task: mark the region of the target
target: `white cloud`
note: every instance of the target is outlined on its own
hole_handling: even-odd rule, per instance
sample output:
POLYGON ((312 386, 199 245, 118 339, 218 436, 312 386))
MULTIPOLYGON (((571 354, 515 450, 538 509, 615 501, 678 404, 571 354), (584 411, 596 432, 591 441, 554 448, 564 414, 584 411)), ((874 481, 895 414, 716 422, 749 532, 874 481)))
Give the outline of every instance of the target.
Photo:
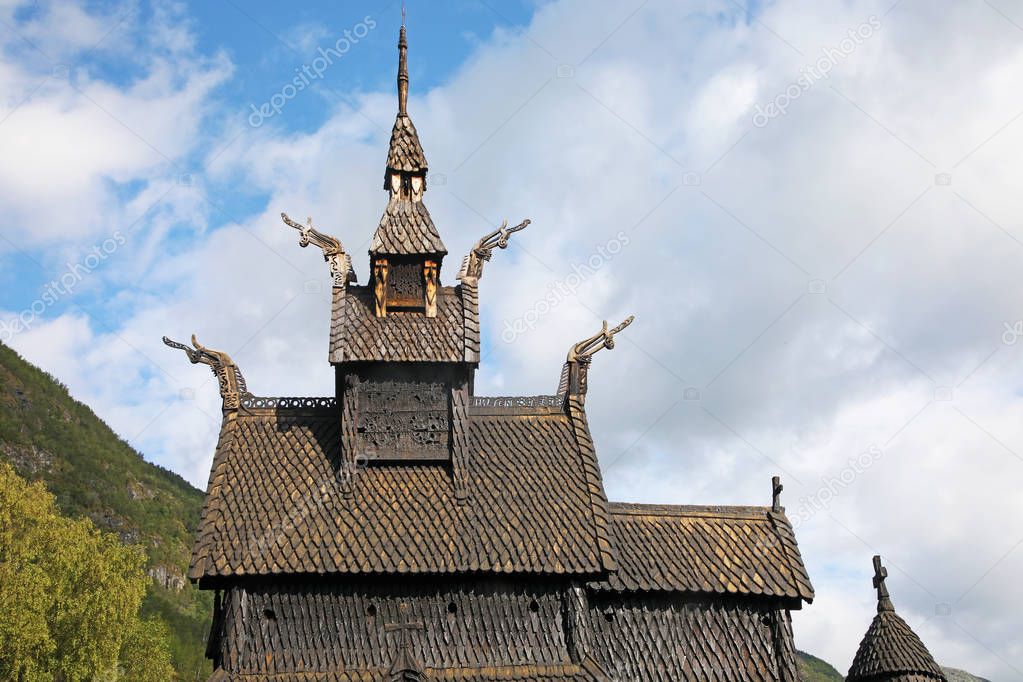
MULTIPOLYGON (((889 3, 778 0, 749 22, 728 2, 648 3, 628 20, 629 8, 567 0, 541 6, 525 35, 503 32, 481 45, 446 85, 426 93, 413 86, 412 111, 434 173, 426 200, 452 254, 443 271, 451 281, 460 255, 495 222, 530 216, 535 223, 489 264, 481 287, 488 355, 477 380, 479 392, 551 392, 568 344, 597 330, 600 318, 638 317, 614 350, 595 359, 588 407, 612 498, 682 503, 767 503, 770 475, 783 472, 790 511, 873 444, 884 454, 800 527, 799 538, 820 598, 796 616, 796 643, 845 670, 873 614, 869 556, 878 550, 890 562, 895 603, 941 661, 997 680, 1018 676, 1023 660, 1016 633, 1023 597, 1009 580, 1023 568, 1021 510, 1020 345, 1002 344, 1003 322, 1023 318, 1018 270, 1023 232, 1018 227, 1023 94, 1019 31, 984 3, 941 6, 906 0, 889 13, 889 3), (763 129, 752 126, 753 105, 770 101, 821 54, 873 15, 881 18, 881 29, 763 129), (500 342, 503 321, 517 318, 621 229, 631 243, 512 346, 500 342), (679 401, 686 386, 700 389, 701 401, 679 401), (559 64, 574 65, 571 77, 557 78, 559 64), (947 602, 952 615, 937 616, 935 606, 947 602)), ((326 361, 327 296, 303 293, 308 279, 327 284, 320 255, 300 248, 276 215, 283 210, 343 239, 365 280, 365 246, 385 203, 380 181, 394 98, 390 92, 362 95, 359 114, 343 107, 312 134, 284 134, 270 124, 242 135, 213 161, 199 189, 242 183, 269 196, 265 211, 201 236, 187 249, 160 254, 161 239, 184 220, 204 221, 202 202, 187 190, 144 247, 138 294, 127 295, 128 318, 113 333, 72 314, 15 339, 15 346, 58 376, 149 455, 202 484, 215 439, 216 391, 204 371, 160 346, 158 337, 199 331, 202 342, 231 351, 257 394, 330 393, 333 379, 326 361), (173 398, 183 388, 199 388, 194 403, 173 398)), ((166 96, 180 105, 173 115, 149 118, 154 138, 187 143, 212 88, 227 74, 214 60, 179 88, 155 66, 147 82, 118 90, 84 81, 140 125, 166 96)), ((159 164, 142 150, 64 152, 73 169, 57 177, 61 190, 81 199, 98 177, 129 175, 159 164)), ((59 131, 94 128, 115 141, 118 133, 78 101, 53 97, 47 125, 59 131)), ((117 205, 82 203, 76 215, 120 213, 117 205)), ((2 179, 0 201, 13 203, 15 181, 2 179)), ((54 234, 77 234, 54 216, 54 234)))
POLYGON ((16 28, 4 34, 0 49, 21 51, 23 60, 0 71, 0 89, 10 93, 0 130, 0 156, 18 161, 0 166, 0 208, 13 224, 33 225, 11 241, 26 249, 55 239, 82 239, 110 231, 111 217, 121 226, 134 220, 122 212, 122 187, 172 179, 187 171, 187 159, 202 139, 200 125, 209 110, 209 94, 229 76, 233 67, 223 55, 208 57, 193 54, 189 42, 174 36, 180 19, 167 9, 144 19, 145 31, 139 31, 142 20, 130 5, 109 15, 92 15, 71 2, 42 3, 30 21, 17 23, 9 13, 4 22, 16 28), (82 60, 110 49, 138 76, 118 85, 96 77, 82 60))

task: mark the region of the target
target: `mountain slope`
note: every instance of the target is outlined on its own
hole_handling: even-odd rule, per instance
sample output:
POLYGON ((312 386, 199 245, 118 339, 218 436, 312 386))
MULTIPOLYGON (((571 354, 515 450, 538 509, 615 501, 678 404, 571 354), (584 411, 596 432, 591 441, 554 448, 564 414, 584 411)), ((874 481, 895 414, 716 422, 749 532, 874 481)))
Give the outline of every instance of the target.
POLYGON ((949 682, 991 682, 985 678, 977 677, 964 671, 953 668, 946 667, 942 667, 942 669, 948 679, 949 682))
POLYGON ((142 545, 148 557, 148 570, 154 579, 142 608, 143 615, 156 614, 166 622, 172 633, 171 646, 176 670, 182 680, 205 680, 210 671, 202 653, 212 606, 210 595, 200 593, 184 578, 204 494, 176 474, 147 462, 83 404, 71 398, 64 386, 24 360, 8 347, 0 343, 0 460, 10 461, 20 475, 30 480, 41 480, 56 497, 59 508, 66 515, 91 518, 97 526, 117 533, 125 543, 142 545))
POLYGON ((845 678, 832 666, 823 660, 804 652, 797 650, 797 662, 799 674, 801 682, 830 682, 834 681, 841 682, 845 678))

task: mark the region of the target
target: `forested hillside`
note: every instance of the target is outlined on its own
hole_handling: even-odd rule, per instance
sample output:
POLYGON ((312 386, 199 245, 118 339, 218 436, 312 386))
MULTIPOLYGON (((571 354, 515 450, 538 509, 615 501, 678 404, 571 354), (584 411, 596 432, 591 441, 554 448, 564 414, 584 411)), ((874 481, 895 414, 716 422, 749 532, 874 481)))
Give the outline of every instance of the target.
POLYGON ((196 590, 185 578, 192 540, 204 494, 174 473, 147 462, 83 404, 73 399, 59 382, 20 358, 14 351, 0 343, 0 461, 9 461, 20 476, 31 481, 42 481, 55 496, 61 513, 74 517, 87 517, 102 529, 115 532, 124 543, 141 545, 147 555, 147 568, 153 579, 143 603, 142 614, 159 616, 170 629, 173 662, 181 680, 205 680, 210 671, 203 655, 212 598, 196 590))

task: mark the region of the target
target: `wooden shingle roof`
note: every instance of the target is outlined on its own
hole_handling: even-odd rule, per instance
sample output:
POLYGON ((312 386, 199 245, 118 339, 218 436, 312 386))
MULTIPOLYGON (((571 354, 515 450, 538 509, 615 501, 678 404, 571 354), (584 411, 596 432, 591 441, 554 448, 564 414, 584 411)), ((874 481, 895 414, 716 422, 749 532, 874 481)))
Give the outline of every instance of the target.
POLYGON ((338 287, 333 290, 333 300, 330 342, 330 362, 337 363, 349 361, 468 362, 478 361, 480 328, 475 290, 467 291, 464 285, 456 287, 441 287, 438 292, 437 317, 427 317, 418 312, 393 312, 384 317, 375 316, 372 288, 349 285, 346 289, 338 287))
POLYGON ((442 255, 446 254, 447 250, 425 205, 421 200, 392 198, 387 205, 372 239, 369 249, 371 255, 417 255, 421 254, 442 255))
POLYGON ((591 585, 592 589, 626 592, 680 592, 780 597, 812 601, 814 592, 801 558, 790 523, 783 512, 772 511, 771 507, 727 507, 650 505, 610 503, 613 534, 619 567, 608 579, 591 585))
POLYGON ((946 680, 943 672, 918 636, 895 611, 885 611, 875 616, 859 647, 847 677, 850 682, 898 680, 904 682, 910 680, 946 680))
POLYGON ((565 413, 547 410, 533 415, 471 414, 466 430, 467 501, 459 505, 449 467, 425 464, 370 466, 359 471, 349 497, 341 484, 340 420, 335 408, 314 410, 267 409, 242 412, 225 422, 214 462, 189 574, 192 579, 230 576, 284 574, 521 573, 596 575, 610 567, 606 540, 607 510, 593 450, 579 446, 576 423, 565 413))
POLYGON ((413 172, 424 172, 429 168, 415 127, 410 117, 406 114, 399 114, 392 129, 388 150, 387 167, 396 171, 413 172))
MULTIPOLYGON (((500 667, 425 669, 423 678, 428 682, 596 682, 599 679, 579 665, 520 665, 500 667)), ((311 673, 249 674, 222 672, 221 676, 210 678, 209 682, 392 682, 392 678, 384 668, 372 670, 346 671, 311 673)))

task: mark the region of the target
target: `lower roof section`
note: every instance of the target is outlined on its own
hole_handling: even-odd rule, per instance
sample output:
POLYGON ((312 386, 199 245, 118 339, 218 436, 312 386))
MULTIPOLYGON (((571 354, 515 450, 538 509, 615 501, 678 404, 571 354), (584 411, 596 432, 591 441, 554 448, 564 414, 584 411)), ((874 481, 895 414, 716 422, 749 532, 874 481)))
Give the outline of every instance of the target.
POLYGON ((612 534, 617 548, 618 569, 605 580, 591 583, 590 588, 599 591, 632 592, 672 592, 726 594, 788 598, 812 601, 814 593, 799 552, 791 525, 783 512, 767 507, 645 505, 614 502, 610 504, 612 534))
POLYGON ((710 594, 788 600, 791 608, 815 595, 784 511, 763 507, 672 506, 607 503, 581 406, 556 407, 543 397, 528 400, 490 399, 468 409, 459 443, 464 495, 457 495, 452 463, 393 463, 365 466, 352 474, 341 454, 341 418, 335 406, 243 410, 224 422, 188 576, 210 587, 235 578, 298 575, 543 575, 585 580, 593 592, 710 594))

